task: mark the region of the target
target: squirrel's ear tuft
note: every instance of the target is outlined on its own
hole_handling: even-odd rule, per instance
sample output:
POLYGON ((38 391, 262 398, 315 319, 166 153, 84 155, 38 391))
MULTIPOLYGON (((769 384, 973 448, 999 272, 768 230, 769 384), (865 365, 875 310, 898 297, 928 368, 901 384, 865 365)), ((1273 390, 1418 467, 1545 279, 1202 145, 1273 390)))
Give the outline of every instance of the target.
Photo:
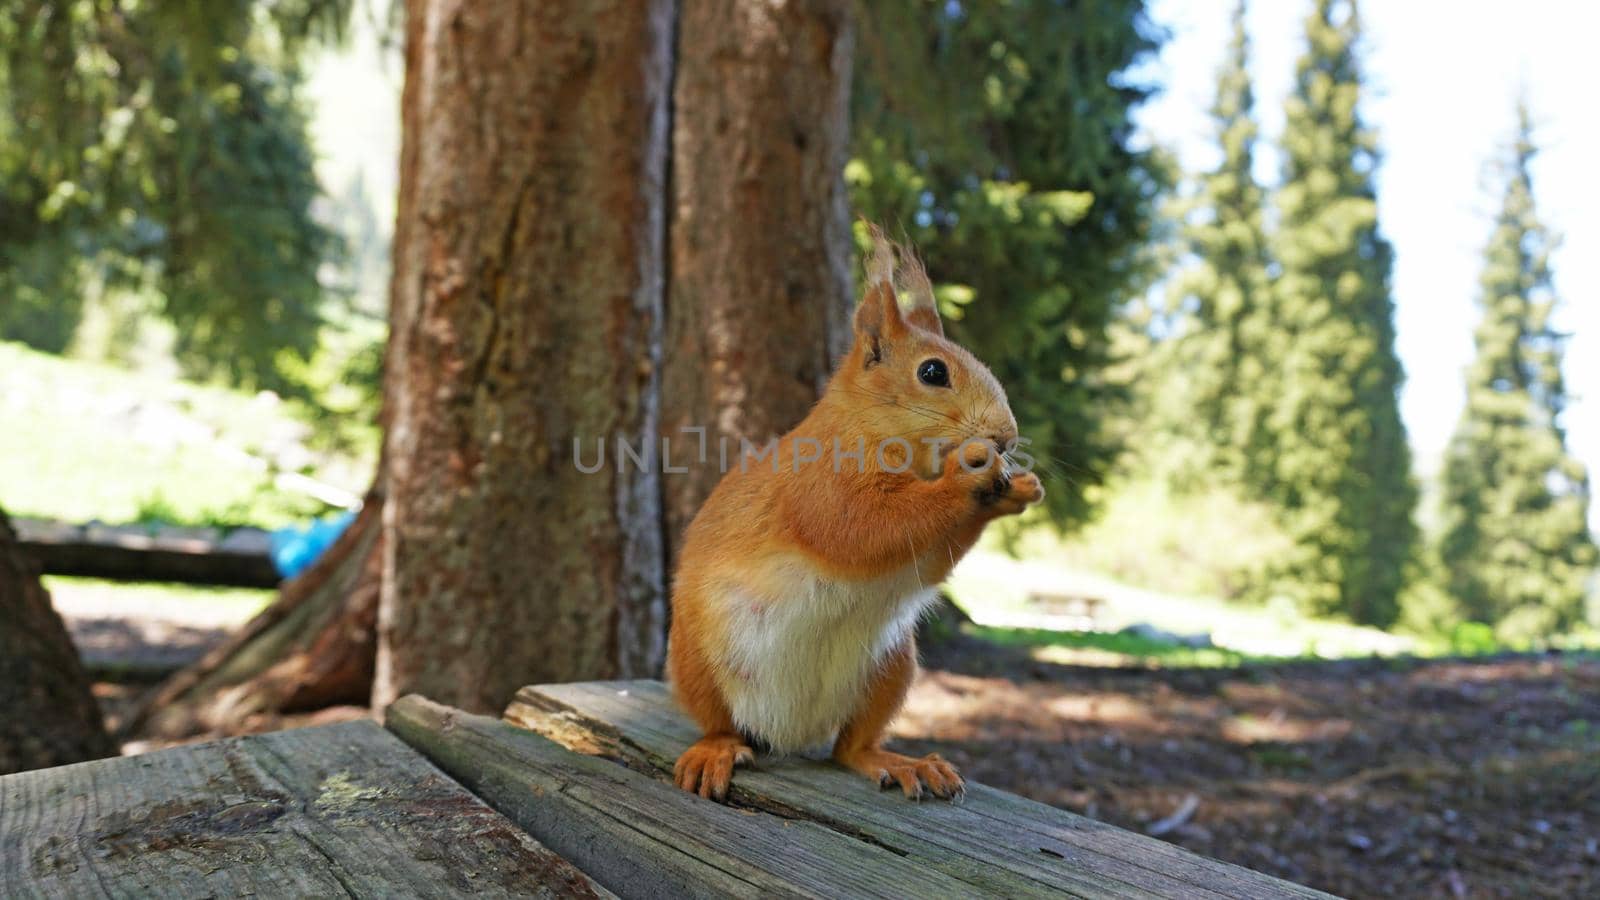
POLYGON ((931 281, 921 260, 914 251, 901 249, 901 264, 898 272, 900 289, 912 303, 905 316, 909 323, 938 335, 943 335, 942 322, 937 311, 931 281))
POLYGON ((871 366, 882 359, 886 343, 904 334, 908 327, 900 309, 895 287, 896 245, 888 239, 876 224, 866 223, 873 249, 866 262, 866 292, 854 316, 854 329, 857 342, 863 346, 867 366, 871 366))
POLYGON ((868 233, 872 243, 872 251, 866 262, 866 282, 869 290, 880 284, 893 285, 896 266, 896 246, 888 240, 879 226, 873 223, 867 223, 868 233))
POLYGON ((942 323, 937 312, 931 281, 922 262, 914 251, 887 238, 882 229, 869 221, 866 226, 873 248, 866 261, 867 296, 862 305, 864 309, 876 290, 888 295, 893 314, 904 322, 937 335, 943 335, 942 323), (903 314, 898 305, 900 296, 910 302, 903 314))

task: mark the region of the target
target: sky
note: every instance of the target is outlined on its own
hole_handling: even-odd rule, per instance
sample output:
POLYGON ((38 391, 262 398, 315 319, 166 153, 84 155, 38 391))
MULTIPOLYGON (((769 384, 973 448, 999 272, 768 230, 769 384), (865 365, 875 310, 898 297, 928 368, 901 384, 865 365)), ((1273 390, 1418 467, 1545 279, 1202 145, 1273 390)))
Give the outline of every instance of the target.
MULTIPOLYGON (((1369 2, 1361 5, 1366 32, 1364 64, 1370 90, 1363 99, 1365 120, 1377 131, 1384 159, 1378 173, 1379 226, 1395 248, 1393 290, 1397 312, 1397 348, 1407 373, 1401 408, 1421 473, 1434 472, 1465 401, 1464 372, 1473 355, 1472 333, 1478 318, 1475 302, 1481 256, 1499 200, 1500 185, 1494 163, 1511 136, 1518 91, 1526 92, 1542 152, 1533 165, 1535 196, 1540 216, 1563 239, 1552 260, 1557 295, 1561 298, 1555 325, 1571 335, 1564 370, 1573 401, 1564 418, 1572 451, 1588 466, 1593 483, 1600 474, 1600 123, 1595 88, 1600 85, 1600 56, 1592 45, 1600 7, 1572 0, 1369 2)), ((1189 172, 1215 165, 1218 158, 1206 116, 1226 43, 1234 0, 1152 0, 1151 15, 1171 36, 1151 74, 1166 87, 1138 116, 1149 139, 1174 149, 1189 172)), ((1257 175, 1271 185, 1280 166, 1272 144, 1283 127, 1283 105, 1301 49, 1308 0, 1254 0, 1246 18, 1253 54, 1250 66, 1263 140, 1258 150, 1257 175)), ((1600 531, 1600 504, 1591 504, 1590 526, 1600 531)))

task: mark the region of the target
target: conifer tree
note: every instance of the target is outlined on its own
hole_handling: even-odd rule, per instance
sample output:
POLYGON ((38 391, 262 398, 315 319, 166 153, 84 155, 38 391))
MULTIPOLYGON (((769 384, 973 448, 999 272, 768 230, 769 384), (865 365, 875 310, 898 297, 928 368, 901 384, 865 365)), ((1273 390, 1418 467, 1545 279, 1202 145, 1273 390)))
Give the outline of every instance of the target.
POLYGON ((1272 326, 1267 268, 1268 255, 1262 220, 1263 194, 1252 173, 1258 129, 1253 117, 1254 98, 1247 67, 1250 46, 1245 27, 1246 2, 1240 0, 1233 14, 1231 40, 1220 72, 1211 114, 1221 158, 1216 168, 1204 174, 1183 228, 1184 244, 1197 261, 1178 281, 1179 304, 1187 319, 1173 358, 1163 367, 1176 377, 1161 380, 1178 399, 1175 428, 1196 440, 1203 468, 1232 474, 1234 481, 1261 459, 1265 403, 1262 392, 1273 371, 1267 353, 1272 326))
POLYGON ((1581 617, 1586 582, 1596 566, 1596 547, 1587 527, 1588 482, 1584 467, 1567 452, 1560 418, 1567 399, 1561 371, 1563 337, 1551 327, 1554 296, 1549 258, 1555 239, 1537 218, 1529 166, 1536 153, 1529 112, 1519 105, 1517 130, 1511 150, 1503 199, 1486 251, 1478 298, 1483 317, 1475 333, 1476 357, 1467 374, 1467 404, 1450 446, 1444 474, 1445 529, 1440 547, 1449 589, 1469 618, 1494 624, 1501 639, 1516 640, 1545 636, 1572 626, 1581 617))
POLYGON ((1405 431, 1399 415, 1397 393, 1404 376, 1396 354, 1390 279, 1393 251, 1378 228, 1373 176, 1378 157, 1375 136, 1359 116, 1362 76, 1357 55, 1361 25, 1355 0, 1318 0, 1307 22, 1307 50, 1297 65, 1296 82, 1286 106, 1284 181, 1278 199, 1280 221, 1273 252, 1281 267, 1275 299, 1279 330, 1273 404, 1267 425, 1273 435, 1270 465, 1256 473, 1261 491, 1281 507, 1296 549, 1277 565, 1276 592, 1294 597, 1309 613, 1341 613, 1358 622, 1383 626, 1396 620, 1398 594, 1415 539, 1412 512, 1416 498, 1405 431))

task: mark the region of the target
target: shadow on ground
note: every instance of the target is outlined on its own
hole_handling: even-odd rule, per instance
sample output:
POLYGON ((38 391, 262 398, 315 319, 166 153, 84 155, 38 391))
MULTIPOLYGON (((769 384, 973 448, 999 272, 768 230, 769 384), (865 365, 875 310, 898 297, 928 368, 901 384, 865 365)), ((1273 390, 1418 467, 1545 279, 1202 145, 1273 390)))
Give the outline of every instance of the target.
POLYGON ((1521 656, 1468 661, 1357 660, 1219 669, 1112 670, 1039 663, 1023 649, 959 637, 927 651, 925 670, 896 729, 902 746, 945 754, 977 780, 1137 830, 1151 830, 1190 849, 1353 897, 1600 896, 1600 659, 1592 655, 1521 656))
POLYGON ((97 618, 68 617, 68 628, 88 669, 97 676, 155 679, 196 661, 227 637, 228 631, 222 628, 200 627, 153 619, 111 617, 97 618))

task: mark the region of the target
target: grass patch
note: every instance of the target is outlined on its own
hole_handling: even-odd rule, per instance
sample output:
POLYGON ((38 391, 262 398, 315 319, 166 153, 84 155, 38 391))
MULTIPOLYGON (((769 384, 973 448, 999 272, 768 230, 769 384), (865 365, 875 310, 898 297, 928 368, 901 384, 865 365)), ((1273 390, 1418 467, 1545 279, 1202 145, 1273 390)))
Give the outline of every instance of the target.
POLYGON ((311 411, 269 394, 254 394, 40 353, 16 343, 0 342, 0 483, 0 506, 12 515, 82 521, 131 522, 159 520, 182 525, 254 525, 271 528, 305 520, 329 509, 317 500, 274 487, 274 465, 357 493, 366 486, 375 454, 377 429, 367 426, 363 452, 319 451, 309 448, 311 411))
POLYGON ((1039 661, 1073 665, 1101 665, 1110 666, 1230 668, 1243 664, 1249 658, 1234 651, 1218 648, 1196 648, 1153 640, 1142 636, 1117 632, 1053 631, 1038 629, 1004 628, 976 625, 966 629, 970 635, 1004 646, 1030 648, 1039 661))
MULTIPOLYGON (((1050 535, 1032 534, 1020 549, 1025 558, 1015 560, 999 550, 999 541, 979 547, 960 564, 946 585, 954 601, 979 624, 1007 627, 1018 625, 1006 619, 1036 611, 1029 597, 1035 593, 1075 594, 1100 598, 1103 606, 1091 633, 1114 633, 1143 622, 1178 635, 1208 635, 1217 648, 1248 658, 1338 658, 1415 653, 1419 648, 1414 639, 1344 622, 1306 617, 1288 603, 1262 605, 1227 601, 1214 596, 1173 594, 1136 587, 1110 577, 1083 570, 1069 555, 1061 552, 1050 535)), ((1114 652, 1136 652, 1140 645, 1130 642, 1114 652)), ((1043 632, 1071 635, 1079 632, 1043 632)))

